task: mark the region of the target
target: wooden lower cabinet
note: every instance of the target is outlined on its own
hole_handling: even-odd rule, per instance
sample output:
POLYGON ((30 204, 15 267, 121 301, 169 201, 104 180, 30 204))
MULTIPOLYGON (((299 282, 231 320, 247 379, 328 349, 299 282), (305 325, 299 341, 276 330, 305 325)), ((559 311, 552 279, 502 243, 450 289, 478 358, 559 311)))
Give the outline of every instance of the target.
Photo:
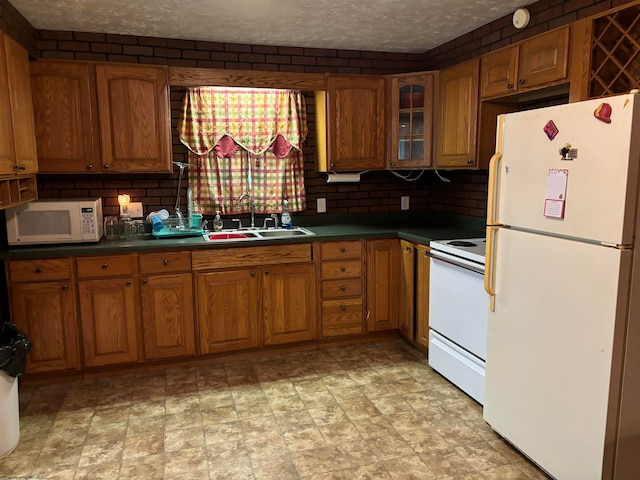
POLYGON ((144 345, 144 358, 149 360, 191 355, 195 354, 194 319, 193 310, 192 277, 190 273, 176 273, 178 274, 154 275, 140 278, 141 287, 142 326, 144 345))
POLYGON ((416 286, 415 290, 416 302, 415 312, 416 324, 415 341, 420 345, 426 348, 429 346, 429 293, 430 261, 429 252, 431 249, 427 246, 420 244, 416 246, 416 286))
POLYGON ((298 265, 272 266, 262 270, 264 341, 265 345, 283 344, 313 339, 317 337, 315 265, 311 264, 296 264, 298 265))
POLYGON ((364 316, 363 275, 364 271, 363 262, 364 242, 360 240, 325 242, 319 244, 320 258, 319 270, 320 280, 320 333, 322 338, 364 334, 364 316))
POLYGON ((399 278, 400 282, 399 291, 399 310, 398 327, 401 333, 409 339, 413 340, 415 331, 415 253, 414 244, 405 240, 400 240, 400 273, 399 278))
POLYGON ((249 268, 237 270, 202 273, 196 273, 196 286, 197 312, 199 327, 199 349, 201 354, 226 352, 256 347, 260 345, 260 319, 261 295, 259 270, 249 268))
POLYGON ((26 358, 26 374, 80 369, 80 362, 78 326, 76 306, 76 294, 70 258, 53 259, 17 260, 6 262, 10 315, 10 320, 23 330, 33 347, 26 358))
POLYGON ((392 330, 398 328, 398 271, 399 267, 398 250, 398 239, 391 239, 371 240, 367 241, 367 270, 366 274, 367 282, 367 323, 368 331, 375 331, 392 330))
POLYGON ((68 280, 50 282, 17 284, 10 286, 11 318, 18 327, 23 330, 32 344, 32 349, 26 358, 26 373, 33 373, 75 369, 80 368, 77 328, 75 290, 68 280))
POLYGON ((120 277, 78 281, 78 286, 84 354, 84 367, 95 367, 113 364, 135 362, 139 360, 138 347, 138 307, 136 290, 133 277, 120 277))

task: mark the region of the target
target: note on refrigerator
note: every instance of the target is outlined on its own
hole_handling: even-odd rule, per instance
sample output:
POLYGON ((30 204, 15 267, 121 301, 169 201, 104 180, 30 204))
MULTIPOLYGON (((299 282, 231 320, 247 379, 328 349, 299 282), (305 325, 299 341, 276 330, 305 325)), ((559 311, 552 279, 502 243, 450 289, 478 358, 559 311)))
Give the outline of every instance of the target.
POLYGON ((547 183, 547 190, 544 209, 544 217, 564 219, 565 204, 566 200, 566 192, 568 176, 568 169, 549 169, 547 183))

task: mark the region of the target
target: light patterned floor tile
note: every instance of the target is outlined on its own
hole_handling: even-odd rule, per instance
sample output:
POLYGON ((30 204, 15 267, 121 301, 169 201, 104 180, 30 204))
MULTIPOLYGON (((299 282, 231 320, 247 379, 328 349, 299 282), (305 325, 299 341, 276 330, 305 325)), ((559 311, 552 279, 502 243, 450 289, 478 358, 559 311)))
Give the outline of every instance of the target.
POLYGON ((294 352, 220 364, 188 366, 53 385, 29 386, 20 389, 21 439, 18 449, 0 461, 0 476, 33 475, 51 479, 188 480, 332 480, 351 479, 400 480, 437 478, 441 480, 548 480, 547 476, 507 444, 484 422, 480 406, 429 368, 423 355, 398 339, 354 346, 294 352))

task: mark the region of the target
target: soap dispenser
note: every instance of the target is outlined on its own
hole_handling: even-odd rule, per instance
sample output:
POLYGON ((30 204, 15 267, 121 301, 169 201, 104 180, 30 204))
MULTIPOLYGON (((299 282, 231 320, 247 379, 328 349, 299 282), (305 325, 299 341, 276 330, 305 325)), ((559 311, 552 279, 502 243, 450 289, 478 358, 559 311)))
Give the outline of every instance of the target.
POLYGON ((223 222, 220 216, 220 211, 216 211, 216 215, 213 222, 214 230, 215 231, 221 231, 223 228, 223 222))
POLYGON ((291 216, 289 212, 288 204, 288 200, 283 200, 283 203, 281 215, 281 224, 283 228, 288 229, 292 229, 292 220, 291 216))

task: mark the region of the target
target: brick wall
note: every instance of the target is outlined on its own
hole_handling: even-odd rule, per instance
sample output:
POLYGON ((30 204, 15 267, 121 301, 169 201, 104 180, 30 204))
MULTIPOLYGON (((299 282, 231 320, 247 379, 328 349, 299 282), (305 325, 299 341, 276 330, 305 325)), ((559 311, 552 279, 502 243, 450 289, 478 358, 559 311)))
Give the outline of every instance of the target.
MULTIPOLYGON (((511 24, 511 14, 421 55, 232 44, 77 32, 35 31, 6 0, 0 0, 1 26, 40 57, 157 64, 211 68, 320 73, 388 74, 442 68, 556 27, 628 2, 619 0, 573 0, 561 2, 541 0, 529 6, 532 16, 530 26, 519 32, 511 24)), ((308 206, 306 214, 314 214, 316 198, 327 197, 328 213, 396 211, 400 209, 400 195, 410 195, 411 209, 432 209, 479 216, 485 216, 487 172, 440 172, 452 182, 441 182, 434 172, 426 171, 417 181, 407 182, 388 172, 371 172, 363 175, 360 184, 326 184, 325 177, 315 172, 315 143, 313 124, 309 124, 310 133, 304 151, 308 206)), ((174 205, 177 182, 177 174, 141 175, 39 175, 40 197, 86 196, 97 195, 104 197, 107 214, 117 212, 116 195, 124 192, 131 193, 133 201, 143 201, 146 212, 162 207, 170 208, 174 205)), ((172 88, 172 114, 174 159, 183 160, 187 152, 179 142, 175 131, 182 94, 180 89, 172 88)), ((313 97, 307 96, 309 112, 313 113, 313 97)))

